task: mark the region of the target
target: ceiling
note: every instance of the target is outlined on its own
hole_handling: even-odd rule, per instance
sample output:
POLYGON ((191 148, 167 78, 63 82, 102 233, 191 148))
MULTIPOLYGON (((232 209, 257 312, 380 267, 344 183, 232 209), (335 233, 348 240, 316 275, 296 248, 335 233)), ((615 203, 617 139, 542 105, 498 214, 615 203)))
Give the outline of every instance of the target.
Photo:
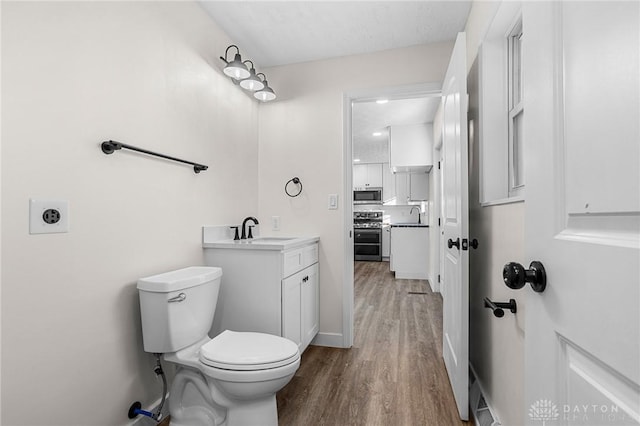
POLYGON ((419 98, 390 100, 380 105, 377 101, 357 102, 353 104, 352 113, 353 159, 359 159, 361 163, 376 163, 389 161, 388 126, 432 123, 440 101, 440 96, 432 96, 419 98), (373 132, 381 134, 375 136, 373 132))
MULTIPOLYGON (((368 1, 226 1, 200 0, 200 4, 241 50, 243 59, 251 59, 258 69, 268 67, 378 51, 436 42, 455 40, 457 33, 464 30, 471 4, 468 0, 368 1)), ((354 158, 360 158, 363 163, 388 161, 388 139, 385 127, 392 125, 406 125, 432 122, 440 97, 397 99, 381 105, 374 102, 356 102, 353 109, 353 140, 354 158), (376 131, 382 132, 381 136, 371 136, 376 131)))
POLYGON ((410 1, 215 1, 199 0, 203 7, 239 48, 244 59, 250 58, 258 68, 289 64, 371 52, 455 39, 457 32, 463 31, 472 1, 455 0, 441 1, 430 0, 410 1))

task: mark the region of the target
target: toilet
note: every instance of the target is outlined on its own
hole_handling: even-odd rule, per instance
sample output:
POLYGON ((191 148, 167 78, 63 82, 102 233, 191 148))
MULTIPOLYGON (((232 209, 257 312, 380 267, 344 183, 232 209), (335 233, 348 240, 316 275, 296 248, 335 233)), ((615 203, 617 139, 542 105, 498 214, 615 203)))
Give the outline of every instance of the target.
POLYGON ((239 426, 270 425, 277 426, 278 422, 275 394, 289 382, 300 365, 300 355, 297 344, 283 337, 263 333, 224 331, 212 339, 207 334, 212 324, 219 292, 222 269, 215 267, 190 267, 140 279, 137 286, 139 290, 144 348, 146 352, 163 354, 164 359, 178 366, 170 391, 169 408, 172 426, 239 426))

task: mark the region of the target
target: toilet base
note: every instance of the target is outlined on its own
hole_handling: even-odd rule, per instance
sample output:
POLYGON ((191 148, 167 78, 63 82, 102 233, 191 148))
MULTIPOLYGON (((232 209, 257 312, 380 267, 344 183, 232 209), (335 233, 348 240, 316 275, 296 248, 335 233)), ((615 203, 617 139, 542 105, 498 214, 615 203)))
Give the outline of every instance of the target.
POLYGON ((221 425, 228 426, 253 426, 257 425, 266 426, 277 426, 278 424, 276 397, 273 395, 259 400, 253 401, 248 404, 242 404, 242 408, 232 406, 227 409, 226 421, 221 425))
POLYGON ((170 425, 175 426, 278 426, 276 396, 272 394, 253 400, 234 400, 222 394, 215 384, 214 380, 203 375, 200 371, 187 367, 180 366, 176 374, 171 389, 169 400, 169 411, 171 416, 170 425))

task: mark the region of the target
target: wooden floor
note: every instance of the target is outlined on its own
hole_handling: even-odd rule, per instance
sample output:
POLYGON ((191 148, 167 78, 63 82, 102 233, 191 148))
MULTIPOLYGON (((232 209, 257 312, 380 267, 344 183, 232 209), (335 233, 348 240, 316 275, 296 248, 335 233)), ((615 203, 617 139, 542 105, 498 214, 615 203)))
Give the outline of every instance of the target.
POLYGON ((354 344, 351 349, 344 349, 310 346, 303 355, 301 365, 291 382, 277 394, 279 426, 327 425, 331 426, 354 425, 438 425, 472 425, 459 419, 442 357, 442 297, 432 292, 426 280, 395 280, 387 262, 355 262, 355 327, 354 344))

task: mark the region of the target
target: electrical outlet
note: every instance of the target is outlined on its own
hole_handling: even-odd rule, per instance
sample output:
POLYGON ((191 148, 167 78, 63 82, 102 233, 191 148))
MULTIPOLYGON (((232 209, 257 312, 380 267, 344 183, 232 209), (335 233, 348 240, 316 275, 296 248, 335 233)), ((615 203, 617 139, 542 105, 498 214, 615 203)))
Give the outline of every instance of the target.
POLYGON ((280 229, 280 216, 272 216, 272 230, 275 231, 279 231, 280 229))
POLYGON ((50 200, 30 199, 30 205, 29 234, 57 233, 64 233, 69 232, 69 202, 65 200, 50 200))

